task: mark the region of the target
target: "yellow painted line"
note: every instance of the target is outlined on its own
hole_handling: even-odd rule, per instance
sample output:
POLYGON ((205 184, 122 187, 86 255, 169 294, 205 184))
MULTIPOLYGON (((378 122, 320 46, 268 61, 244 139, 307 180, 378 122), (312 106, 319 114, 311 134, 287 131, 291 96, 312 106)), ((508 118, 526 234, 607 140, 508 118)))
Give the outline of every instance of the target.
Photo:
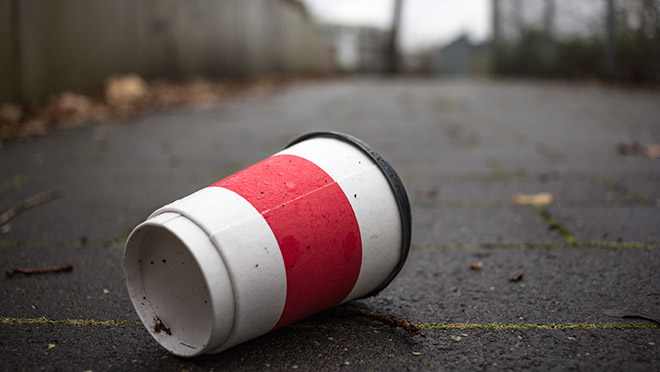
MULTIPOLYGON (((650 323, 641 323, 618 322, 614 323, 560 323, 542 324, 528 323, 520 324, 490 323, 428 323, 416 324, 420 329, 427 330, 490 330, 495 331, 518 330, 620 330, 643 329, 651 329, 660 330, 660 326, 650 323)), ((141 326, 142 322, 108 320, 104 321, 75 319, 57 320, 48 319, 44 317, 38 318, 19 318, 5 317, 0 319, 0 324, 39 325, 67 325, 101 327, 128 327, 141 326)), ((292 325, 293 328, 356 328, 352 327, 341 326, 337 327, 320 324, 313 324, 297 323, 292 325)), ((366 326, 366 328, 381 329, 394 328, 396 327, 379 326, 366 326)))
POLYGON ((48 325, 59 324, 66 325, 89 326, 101 327, 132 326, 139 326, 143 324, 140 322, 122 321, 108 320, 104 321, 92 320, 68 319, 64 320, 52 320, 44 317, 38 318, 17 318, 5 317, 0 319, 0 324, 41 324, 48 325))
MULTIPOLYGON (((474 250, 477 249, 573 249, 577 246, 562 242, 538 242, 536 243, 415 243, 410 247, 415 250, 435 250, 458 249, 474 250)), ((628 242, 583 242, 576 248, 614 248, 637 249, 655 249, 660 248, 660 243, 628 242)))
POLYGON ((532 324, 534 323, 520 324, 486 323, 482 324, 476 323, 449 323, 445 324, 437 323, 425 323, 417 326, 424 330, 520 330, 616 330, 639 329, 653 329, 660 330, 660 326, 650 323, 640 323, 618 322, 616 323, 572 323, 532 324))
POLYGON ((120 235, 108 241, 103 242, 95 241, 80 241, 82 240, 74 241, 29 241, 7 240, 0 240, 0 248, 42 248, 46 247, 61 248, 88 248, 111 247, 120 247, 122 248, 129 234, 128 232, 120 235))
MULTIPOLYGON (((426 331, 461 330, 511 331, 512 330, 546 330, 550 331, 557 330, 628 330, 645 329, 660 330, 660 326, 650 323, 616 322, 618 323, 567 323, 535 324, 531 323, 521 324, 487 323, 430 323, 414 324, 419 328, 426 331)), ((351 326, 315 324, 296 323, 290 326, 294 328, 317 329, 339 329, 362 328, 382 330, 385 329, 401 329, 400 327, 380 326, 371 325, 357 326, 351 326)))
POLYGON ((654 205, 653 201, 642 196, 633 191, 626 186, 616 181, 611 178, 604 175, 601 175, 596 178, 598 182, 609 188, 611 190, 616 192, 620 194, 639 205, 644 206, 652 206, 654 205))
POLYGON ((4 192, 18 187, 27 184, 29 179, 28 176, 20 174, 19 174, 7 179, 0 181, 0 192, 4 192))

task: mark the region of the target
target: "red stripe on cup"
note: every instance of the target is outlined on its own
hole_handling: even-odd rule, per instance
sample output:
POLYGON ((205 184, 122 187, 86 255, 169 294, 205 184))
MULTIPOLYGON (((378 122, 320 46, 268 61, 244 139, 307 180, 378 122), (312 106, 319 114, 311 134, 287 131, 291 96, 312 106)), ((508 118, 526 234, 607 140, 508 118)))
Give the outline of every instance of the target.
POLYGON ((359 227, 355 214, 346 195, 337 183, 319 167, 310 161, 294 155, 275 155, 247 168, 212 185, 228 189, 242 196, 262 214, 276 238, 283 256, 287 280, 287 292, 284 310, 274 329, 278 328, 341 303, 351 291, 359 275, 362 257, 361 241, 359 227))

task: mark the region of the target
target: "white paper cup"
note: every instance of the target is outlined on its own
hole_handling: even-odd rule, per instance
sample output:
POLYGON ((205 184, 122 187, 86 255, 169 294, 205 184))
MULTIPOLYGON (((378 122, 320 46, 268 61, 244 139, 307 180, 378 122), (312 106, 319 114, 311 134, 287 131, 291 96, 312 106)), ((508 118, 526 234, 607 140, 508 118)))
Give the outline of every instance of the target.
POLYGON ((410 246, 411 218, 409 202, 403 184, 390 165, 364 142, 345 134, 333 132, 314 132, 298 138, 282 151, 212 185, 157 210, 130 234, 125 247, 124 268, 129 295, 138 315, 152 336, 166 349, 180 357, 218 352, 344 302, 377 294, 390 283, 403 266, 410 246))

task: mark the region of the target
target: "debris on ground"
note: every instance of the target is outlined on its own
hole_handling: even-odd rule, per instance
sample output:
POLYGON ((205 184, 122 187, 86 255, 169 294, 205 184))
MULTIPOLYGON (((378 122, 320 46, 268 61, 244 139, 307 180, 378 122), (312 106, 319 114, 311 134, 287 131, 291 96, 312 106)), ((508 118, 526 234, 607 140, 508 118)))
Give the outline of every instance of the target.
POLYGON ((621 142, 616 144, 616 153, 622 156, 626 156, 631 155, 631 156, 638 155, 653 159, 657 159, 660 158, 660 144, 656 143, 648 144, 643 144, 636 140, 634 140, 629 143, 625 143, 621 142))
POLYGON ((607 316, 621 318, 636 318, 641 319, 648 320, 660 325, 660 318, 655 317, 641 313, 625 309, 610 308, 608 309, 604 309, 600 312, 607 316))
POLYGON ((508 279, 511 282, 515 282, 519 281, 523 278, 524 272, 522 271, 516 271, 512 273, 511 273, 508 279))
POLYGON ((421 352, 412 351, 411 354, 414 356, 420 356, 421 354, 421 352))
POLYGON ((407 319, 388 314, 379 313, 360 308, 349 306, 342 306, 334 308, 334 314, 338 316, 356 316, 363 317, 374 320, 389 326, 402 328, 411 336, 419 335, 425 338, 426 336, 419 327, 414 324, 407 319))
POLYGON ((417 187, 415 190, 415 195, 420 198, 434 198, 438 195, 438 191, 434 188, 417 187))
POLYGON ((623 156, 639 154, 642 149, 642 145, 636 140, 634 140, 629 143, 625 143, 621 142, 616 144, 616 150, 618 154, 623 156))
POLYGON ((656 159, 660 159, 660 144, 650 144, 645 146, 644 151, 644 155, 648 158, 656 159))
POLYGON ((55 126, 61 128, 71 128, 81 126, 90 121, 96 121, 104 119, 107 115, 107 108, 103 106, 101 102, 96 102, 90 98, 73 92, 64 92, 50 98, 46 104, 34 118, 34 122, 40 122, 44 129, 48 130, 50 126, 55 126))
POLYGON ((126 75, 117 75, 111 76, 106 80, 104 92, 106 102, 112 105, 119 105, 137 101, 146 97, 148 90, 147 84, 142 78, 135 74, 130 74, 126 75))
POLYGON ((43 192, 26 199, 20 203, 11 208, 0 215, 0 225, 4 224, 19 214, 33 207, 47 202, 60 197, 63 195, 62 191, 58 189, 52 189, 47 191, 43 192))
POLYGON ((26 275, 37 274, 49 273, 54 272, 67 272, 73 270, 73 264, 64 264, 64 265, 39 268, 18 268, 20 267, 5 270, 7 277, 11 277, 16 274, 21 273, 26 275))
POLYGON ((474 262, 470 264, 470 269, 473 270, 481 270, 483 267, 483 262, 479 261, 480 262, 474 262))
POLYGON ((177 107, 210 108, 228 98, 233 98, 247 93, 259 95, 269 94, 284 86, 306 79, 304 78, 264 78, 247 81, 225 81, 217 82, 200 79, 185 81, 155 80, 148 83, 137 74, 112 75, 106 79, 100 96, 88 96, 69 91, 56 94, 41 102, 32 102, 21 105, 16 103, 0 103, 0 138, 26 138, 45 135, 53 129, 76 127, 104 120, 122 120, 133 119, 150 110, 177 107))
POLYGON ((513 196, 512 200, 514 204, 524 205, 543 206, 551 204, 553 201, 553 195, 548 192, 541 192, 543 193, 532 194, 528 194, 518 193, 513 196))

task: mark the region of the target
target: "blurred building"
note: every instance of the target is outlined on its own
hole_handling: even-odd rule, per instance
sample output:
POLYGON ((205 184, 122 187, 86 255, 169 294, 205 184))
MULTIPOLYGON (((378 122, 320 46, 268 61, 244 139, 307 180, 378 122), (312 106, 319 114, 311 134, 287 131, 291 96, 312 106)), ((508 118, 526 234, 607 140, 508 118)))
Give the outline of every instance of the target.
POLYGON ((385 54, 387 45, 389 38, 389 32, 373 27, 341 25, 333 25, 327 24, 320 27, 324 36, 330 42, 330 51, 331 57, 337 69, 344 72, 369 73, 380 73, 385 71, 386 65, 385 54))
POLYGON ((435 49, 432 55, 432 72, 441 75, 463 77, 486 74, 488 70, 488 61, 489 59, 488 48, 486 44, 478 44, 471 42, 468 36, 463 34, 446 45, 435 49))

